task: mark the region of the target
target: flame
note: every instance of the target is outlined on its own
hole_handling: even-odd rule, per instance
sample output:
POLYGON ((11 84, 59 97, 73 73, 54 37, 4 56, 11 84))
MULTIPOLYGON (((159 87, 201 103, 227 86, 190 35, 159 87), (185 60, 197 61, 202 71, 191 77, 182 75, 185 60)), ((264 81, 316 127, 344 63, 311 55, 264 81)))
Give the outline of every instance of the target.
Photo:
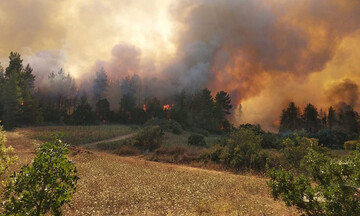
POLYGON ((164 111, 169 110, 171 110, 171 108, 170 104, 165 104, 164 106, 163 104, 163 109, 164 111))
POLYGON ((225 129, 223 125, 221 124, 220 130, 223 131, 225 130, 223 129, 225 129))
POLYGON ((142 108, 145 113, 147 110, 146 104, 143 104, 142 108))

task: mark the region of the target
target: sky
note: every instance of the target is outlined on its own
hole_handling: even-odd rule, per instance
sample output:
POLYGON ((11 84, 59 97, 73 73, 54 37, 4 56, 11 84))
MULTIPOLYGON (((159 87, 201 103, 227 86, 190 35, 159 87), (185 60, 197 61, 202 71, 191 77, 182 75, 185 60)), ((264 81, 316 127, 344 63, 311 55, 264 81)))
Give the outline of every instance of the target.
POLYGON ((236 124, 245 122, 259 123, 266 129, 270 130, 277 127, 281 110, 291 101, 302 107, 308 103, 312 103, 325 110, 331 105, 335 106, 342 101, 352 105, 359 111, 360 55, 360 1, 356 0, 184 0, 101 0, 2 0, 0 4, 0 61, 3 67, 7 66, 9 51, 17 51, 34 69, 38 86, 47 81, 48 74, 61 68, 73 75, 79 84, 91 78, 103 66, 111 80, 120 80, 128 75, 136 74, 143 78, 159 80, 161 91, 171 93, 185 89, 191 92, 206 87, 214 92, 224 90, 230 93, 235 107, 231 119, 236 124))

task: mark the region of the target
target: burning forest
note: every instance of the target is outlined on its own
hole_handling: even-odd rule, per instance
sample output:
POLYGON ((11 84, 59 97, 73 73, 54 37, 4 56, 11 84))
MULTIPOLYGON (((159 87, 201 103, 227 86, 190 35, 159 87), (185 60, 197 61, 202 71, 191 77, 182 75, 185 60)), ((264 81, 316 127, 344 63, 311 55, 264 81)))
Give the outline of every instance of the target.
MULTIPOLYGON (((115 2, 87 4, 81 1, 75 4, 70 1, 54 2, 39 1, 30 7, 15 1, 1 3, 0 7, 4 18, 1 26, 6 29, 0 38, 3 42, 0 48, 0 61, 6 71, 11 69, 7 57, 10 52, 15 50, 22 54, 20 66, 26 70, 26 64, 34 77, 29 88, 31 95, 39 100, 37 103, 44 104, 43 112, 47 112, 48 106, 70 116, 85 97, 94 111, 100 99, 106 99, 111 111, 118 112, 124 95, 133 95, 132 105, 147 110, 147 102, 153 98, 159 99, 163 111, 170 111, 175 103, 175 96, 184 92, 193 96, 206 88, 215 93, 222 91, 229 93, 233 106, 227 120, 236 125, 243 123, 261 124, 266 130, 274 131, 278 130, 282 109, 293 100, 302 106, 311 103, 323 110, 345 103, 359 111, 358 90, 360 75, 358 61, 359 33, 360 25, 359 18, 360 3, 355 0, 342 1, 338 0, 270 1, 256 0, 228 1, 213 0, 209 1, 185 1, 157 0, 155 4, 145 6, 140 0, 126 6, 115 2), (13 7, 18 11, 27 10, 29 13, 19 13, 18 19, 9 20, 5 17, 13 17, 13 7), (20 26, 25 32, 21 35, 15 33, 16 29, 10 26, 20 26), (137 20, 136 26, 147 26, 147 31, 133 27, 133 20, 137 20), (99 20, 91 17, 95 9, 103 19, 99 20), (29 26, 23 22, 31 15, 33 25, 29 26), (48 12, 57 7, 56 16, 48 12), (88 35, 85 39, 79 41, 80 35, 88 35), (128 12, 119 12, 123 6, 128 12)), ((5 77, 11 72, 3 72, 5 77)))

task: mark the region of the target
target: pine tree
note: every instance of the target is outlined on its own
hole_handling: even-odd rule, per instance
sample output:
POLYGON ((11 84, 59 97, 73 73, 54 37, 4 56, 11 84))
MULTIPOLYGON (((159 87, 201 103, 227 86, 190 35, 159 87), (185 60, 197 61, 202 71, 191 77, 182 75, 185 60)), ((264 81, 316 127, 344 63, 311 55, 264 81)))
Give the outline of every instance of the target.
POLYGON ((304 108, 304 112, 302 116, 303 124, 305 130, 311 133, 313 133, 317 132, 320 128, 320 120, 318 117, 319 115, 317 110, 315 106, 311 104, 309 104, 304 108))
POLYGON ((98 101, 106 97, 106 91, 108 87, 108 79, 107 74, 103 68, 102 67, 100 71, 96 73, 96 76, 93 83, 93 96, 94 101, 98 101))
MULTIPOLYGON (((5 82, 6 80, 5 81, 5 76, 3 68, 0 63, 0 122, 3 118, 3 112, 4 100, 3 95, 5 82)), ((1 121, 0 123, 1 125, 1 121)))
POLYGON ((289 106, 284 110, 282 112, 280 123, 280 131, 285 131, 289 130, 292 131, 300 129, 301 125, 301 122, 299 108, 295 106, 295 104, 294 102, 290 102, 289 106))
POLYGON ((21 92, 18 86, 16 81, 17 79, 17 74, 15 73, 9 73, 10 76, 8 78, 5 84, 4 89, 3 95, 4 101, 4 108, 3 119, 4 129, 8 130, 13 128, 17 125, 18 121, 19 105, 23 103, 21 96, 21 92))
POLYGON ((335 124, 336 124, 336 112, 334 108, 332 107, 330 107, 328 111, 327 121, 328 125, 328 128, 331 129, 332 129, 335 124))

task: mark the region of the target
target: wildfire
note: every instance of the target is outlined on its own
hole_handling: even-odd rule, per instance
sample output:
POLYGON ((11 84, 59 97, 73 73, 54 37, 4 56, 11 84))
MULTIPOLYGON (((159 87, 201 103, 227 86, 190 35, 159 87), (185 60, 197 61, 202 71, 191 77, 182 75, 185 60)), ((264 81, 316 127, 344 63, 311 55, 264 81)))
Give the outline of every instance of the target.
POLYGON ((170 104, 165 104, 164 106, 163 104, 163 109, 164 111, 168 110, 172 109, 171 108, 170 104))
POLYGON ((143 104, 142 108, 145 113, 147 109, 146 104, 143 104))
POLYGON ((223 129, 225 129, 223 125, 221 125, 220 130, 223 131, 225 130, 223 129))

